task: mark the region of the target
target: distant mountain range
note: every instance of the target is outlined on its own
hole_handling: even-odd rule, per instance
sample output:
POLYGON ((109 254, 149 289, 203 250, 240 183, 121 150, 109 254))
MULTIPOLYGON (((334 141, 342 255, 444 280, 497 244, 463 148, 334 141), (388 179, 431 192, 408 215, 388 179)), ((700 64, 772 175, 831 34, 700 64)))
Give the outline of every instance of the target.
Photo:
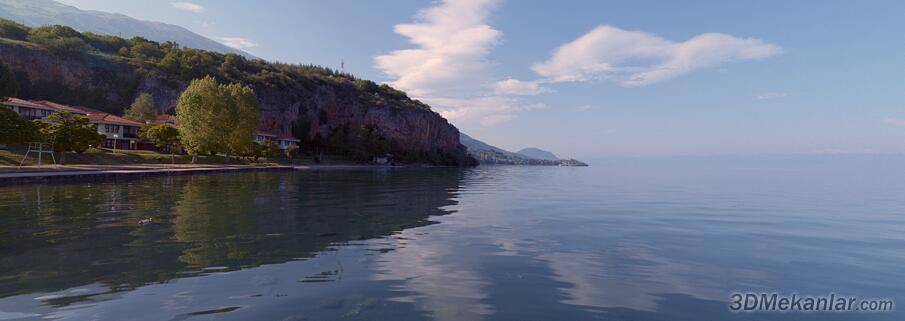
POLYGON ((505 150, 488 144, 482 141, 473 138, 463 133, 460 133, 460 143, 466 146, 469 154, 477 159, 482 164, 521 165, 573 166, 588 166, 584 163, 573 159, 561 159, 551 152, 535 148, 525 148, 516 153, 505 150))
POLYGON ((0 0, 0 17, 16 21, 30 27, 55 24, 69 26, 80 31, 119 36, 126 38, 137 36, 158 42, 173 41, 184 47, 194 48, 227 53, 236 53, 251 58, 255 57, 243 51, 228 46, 190 31, 180 26, 157 22, 140 20, 125 15, 98 11, 83 10, 51 0, 0 0))

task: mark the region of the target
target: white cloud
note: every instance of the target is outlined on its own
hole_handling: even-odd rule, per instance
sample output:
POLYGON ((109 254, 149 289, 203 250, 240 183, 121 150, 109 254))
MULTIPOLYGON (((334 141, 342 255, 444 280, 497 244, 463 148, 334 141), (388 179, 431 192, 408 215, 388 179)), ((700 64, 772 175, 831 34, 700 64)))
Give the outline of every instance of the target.
POLYGON ((551 90, 540 86, 538 82, 534 81, 524 81, 513 79, 508 79, 504 80, 498 81, 494 84, 494 92, 501 95, 519 95, 532 96, 551 92, 551 90))
POLYGON ((522 82, 514 79, 500 80, 494 73, 495 66, 487 57, 491 50, 500 43, 503 34, 487 24, 492 10, 498 6, 501 0, 445 0, 418 13, 414 23, 400 24, 394 27, 395 32, 408 38, 414 48, 398 50, 375 57, 375 66, 393 79, 389 84, 427 103, 447 118, 455 122, 472 122, 489 126, 513 119, 518 112, 535 109, 539 106, 520 102, 515 96, 540 94, 549 91, 532 82, 522 82))
POLYGON ((888 124, 900 126, 905 126, 905 119, 888 118, 883 120, 883 122, 888 124))
POLYGON ((376 66, 386 74, 395 78, 390 84, 413 95, 427 97, 441 93, 458 92, 469 92, 486 85, 492 65, 485 56, 501 39, 502 33, 485 23, 492 9, 499 0, 447 0, 436 6, 420 11, 417 16, 418 23, 400 24, 394 27, 395 32, 406 37, 417 48, 400 50, 375 57, 376 66))
POLYGON ((787 97, 791 95, 793 95, 793 93, 789 92, 769 92, 758 95, 756 98, 759 100, 762 100, 775 99, 787 97))
POLYGON ((206 9, 202 6, 194 3, 188 2, 170 2, 171 6, 176 9, 183 10, 196 13, 203 13, 206 9))
POLYGON ((629 31, 610 26, 601 25, 573 41, 565 44, 556 49, 548 61, 534 65, 532 69, 551 82, 582 81, 597 79, 615 80, 626 86, 642 86, 673 78, 706 67, 717 65, 725 62, 767 58, 781 53, 781 47, 753 38, 739 38, 729 35, 717 33, 707 33, 695 36, 683 42, 674 42, 653 34, 639 31, 629 31))
POLYGON ((258 43, 252 40, 246 38, 236 37, 216 37, 216 41, 217 40, 227 46, 233 48, 243 50, 256 47, 258 46, 258 43))
POLYGON ((546 108, 544 104, 536 103, 530 104, 521 102, 517 98, 497 95, 467 98, 462 99, 456 98, 444 98, 440 97, 432 99, 432 107, 438 109, 440 114, 445 118, 459 122, 472 123, 477 123, 484 126, 491 126, 506 122, 513 119, 521 112, 546 108))

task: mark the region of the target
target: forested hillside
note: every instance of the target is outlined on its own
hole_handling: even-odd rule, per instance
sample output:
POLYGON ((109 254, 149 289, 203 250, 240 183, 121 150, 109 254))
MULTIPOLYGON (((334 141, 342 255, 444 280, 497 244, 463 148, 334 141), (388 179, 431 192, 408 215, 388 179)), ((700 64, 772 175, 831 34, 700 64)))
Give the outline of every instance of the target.
POLYGON ((459 131, 428 106, 387 85, 381 85, 324 67, 268 62, 235 54, 226 54, 182 47, 173 42, 160 43, 137 37, 125 39, 113 36, 79 32, 65 26, 48 26, 30 28, 8 20, 0 20, 0 58, 12 68, 20 85, 20 97, 28 99, 45 99, 69 104, 82 105, 118 114, 141 93, 153 94, 156 109, 160 112, 171 112, 179 95, 191 80, 209 75, 224 83, 238 83, 252 87, 257 95, 262 129, 279 134, 292 134, 302 140, 303 149, 358 156, 377 153, 392 153, 400 161, 455 165, 474 163, 459 142, 459 131))

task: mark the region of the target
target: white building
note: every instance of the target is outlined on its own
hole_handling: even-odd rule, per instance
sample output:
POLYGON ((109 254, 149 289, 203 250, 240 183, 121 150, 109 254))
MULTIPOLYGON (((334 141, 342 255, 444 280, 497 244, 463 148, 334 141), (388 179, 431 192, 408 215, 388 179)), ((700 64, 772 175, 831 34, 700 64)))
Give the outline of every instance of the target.
POLYGON ((143 124, 93 109, 85 107, 67 105, 46 101, 32 101, 15 98, 11 98, 3 102, 3 103, 27 119, 31 120, 38 119, 43 119, 55 112, 64 111, 79 115, 86 116, 92 124, 96 124, 98 132, 107 136, 107 140, 101 145, 104 147, 122 149, 136 149, 138 141, 138 130, 143 124))
POLYGON ((282 150, 284 150, 293 145, 298 146, 300 140, 291 136, 285 135, 279 135, 259 130, 255 134, 255 142, 260 143, 264 143, 268 141, 272 141, 276 143, 278 147, 282 150))

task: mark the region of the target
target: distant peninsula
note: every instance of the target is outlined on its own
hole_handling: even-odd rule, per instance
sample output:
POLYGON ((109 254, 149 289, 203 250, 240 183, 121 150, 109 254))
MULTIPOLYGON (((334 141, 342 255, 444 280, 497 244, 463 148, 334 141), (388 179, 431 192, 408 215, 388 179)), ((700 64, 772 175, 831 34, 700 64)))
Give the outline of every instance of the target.
POLYGON ((471 137, 464 133, 460 133, 460 143, 468 148, 468 154, 478 160, 479 164, 498 165, 523 165, 546 166, 589 166, 585 163, 574 159, 561 159, 551 152, 537 148, 527 148, 523 149, 518 152, 511 152, 476 139, 471 137))

